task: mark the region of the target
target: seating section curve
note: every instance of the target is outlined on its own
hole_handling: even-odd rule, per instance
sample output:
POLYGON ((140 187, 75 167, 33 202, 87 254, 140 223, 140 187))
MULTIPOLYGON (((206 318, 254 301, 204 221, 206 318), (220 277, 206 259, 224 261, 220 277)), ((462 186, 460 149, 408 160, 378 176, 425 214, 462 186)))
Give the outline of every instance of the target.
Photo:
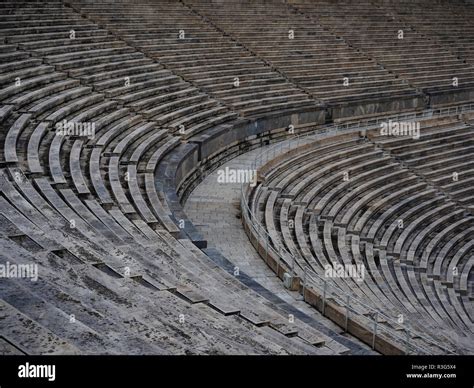
MULTIPOLYGON (((347 3, 337 12, 331 2, 306 3, 270 1, 270 6, 245 1, 233 2, 142 0, 131 3, 124 0, 0 0, 0 266, 30 264, 38 269, 36 281, 11 276, 0 280, 0 352, 19 354, 372 354, 366 345, 341 330, 320 330, 316 316, 295 315, 292 306, 256 283, 249 284, 224 265, 222 257, 209 250, 180 207, 203 176, 237 154, 290 137, 317 130, 336 119, 345 120, 472 101, 472 55, 469 24, 470 6, 462 18, 467 34, 448 30, 465 8, 453 4, 443 30, 435 31, 430 27, 441 15, 440 7, 433 7, 428 21, 414 30, 412 17, 395 4, 368 2, 356 9, 347 3), (406 27, 405 41, 392 43, 376 18, 389 11, 391 28, 406 27), (425 57, 417 66, 402 63, 406 53, 425 57), (375 34, 376 39, 352 31, 356 22, 375 34), (459 86, 448 85, 453 76, 459 77, 459 86), (437 69, 423 78, 419 72, 437 69)), ((282 245, 301 263, 318 272, 329 263, 363 263, 368 273, 364 282, 336 279, 337 287, 371 306, 383 306, 392 317, 402 316, 418 331, 460 353, 472 351, 472 302, 473 214, 472 117, 454 117, 424 122, 419 140, 387 138, 374 131, 321 141, 294 158, 274 160, 248 202, 270 235, 273 246, 282 245)), ((427 353, 440 353, 440 349, 415 337, 411 339, 427 353)), ((390 353, 403 354, 402 346, 393 348, 390 353)))
POLYGON ((446 160, 441 164, 444 172, 436 170, 440 155, 454 153, 462 159, 464 153, 456 148, 455 133, 468 148, 474 132, 461 120, 450 119, 423 122, 420 139, 381 136, 380 130, 369 131, 366 137, 359 132, 324 138, 272 160, 260 170, 261 181, 249 196, 249 206, 255 218, 266 230, 272 250, 277 251, 282 249, 293 256, 299 276, 303 278, 302 270, 307 266, 353 298, 364 301, 369 306, 383 306, 384 313, 395 320, 400 316, 416 331, 430 334, 467 351, 472 351, 472 292, 467 289, 466 278, 472 267, 472 233, 474 219, 469 207, 469 166, 459 165, 459 181, 443 185, 442 176, 450 176, 453 162, 446 160), (327 267, 360 265, 367 271, 363 279, 357 276, 342 277, 332 276, 327 267), (431 155, 422 163, 410 158, 419 155, 431 155))
POLYGON ((187 240, 169 215, 169 210, 156 190, 154 172, 164 156, 182 144, 186 137, 217 124, 215 106, 228 115, 221 122, 234 120, 238 115, 145 55, 58 1, 44 2, 2 2, 2 39, 6 43, 3 48, 1 125, 2 129, 0 180, 1 192, 1 264, 6 266, 27 263, 37 265, 39 277, 35 282, 12 278, 2 279, 1 304, 3 324, 0 336, 10 344, 13 353, 36 354, 203 354, 335 354, 347 352, 348 348, 301 321, 290 322, 286 313, 218 266, 187 240), (133 106, 147 97, 158 98, 160 94, 167 106, 148 114, 145 106, 133 106), (201 113, 172 102, 171 92, 182 101, 195 98, 201 113), (123 69, 134 76, 129 89, 124 84, 123 69), (193 123, 181 132, 168 123, 193 123), (33 20, 43 14, 39 27, 33 20))

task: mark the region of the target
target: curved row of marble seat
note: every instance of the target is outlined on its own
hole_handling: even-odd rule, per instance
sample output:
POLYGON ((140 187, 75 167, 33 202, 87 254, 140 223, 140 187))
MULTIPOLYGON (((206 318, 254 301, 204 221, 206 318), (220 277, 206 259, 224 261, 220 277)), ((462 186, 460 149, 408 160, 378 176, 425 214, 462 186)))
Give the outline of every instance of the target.
MULTIPOLYGON (((351 139, 349 135, 314 142, 313 148, 281 156, 271 162, 271 168, 263 168, 263 182, 253 191, 250 207, 268 232, 273 248, 277 250, 282 247, 293 255, 299 266, 310 265, 313 270, 324 277, 325 266, 334 262, 344 264, 363 264, 367 270, 365 280, 359 283, 356 279, 339 278, 328 279, 348 294, 373 306, 383 306, 384 313, 394 319, 401 314, 411 326, 436 338, 441 335, 446 341, 467 351, 472 347, 470 340, 473 331, 472 298, 468 283, 473 260, 471 238, 474 219, 459 203, 452 201, 440 187, 431 184, 419 174, 413 173, 385 148, 385 142, 373 142, 356 134, 351 139)), ((437 128, 442 133, 450 127, 471 138, 472 132, 463 132, 463 122, 443 123, 437 128)))

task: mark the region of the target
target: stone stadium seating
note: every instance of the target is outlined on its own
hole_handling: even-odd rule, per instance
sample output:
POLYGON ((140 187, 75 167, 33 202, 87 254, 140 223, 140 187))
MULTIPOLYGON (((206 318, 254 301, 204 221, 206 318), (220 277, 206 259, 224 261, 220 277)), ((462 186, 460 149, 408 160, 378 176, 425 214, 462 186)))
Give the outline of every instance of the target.
MULTIPOLYGON (((396 74, 409 85, 421 91, 429 96, 431 105, 441 105, 451 103, 453 98, 457 100, 471 100, 474 80, 474 69, 472 63, 468 63, 451 50, 451 46, 447 41, 439 42, 422 33, 423 29, 419 29, 419 21, 425 17, 407 20, 386 8, 381 1, 379 8, 368 2, 359 3, 322 1, 318 3, 318 7, 308 6, 308 3, 296 4, 297 9, 306 13, 332 32, 339 35, 355 48, 359 49, 371 56, 386 69, 396 74), (457 79, 456 86, 453 78, 457 79)), ((427 2, 420 2, 419 7, 426 8, 427 2)), ((435 20, 446 20, 444 15, 435 20)), ((432 20, 430 24, 435 29, 435 24, 432 20)), ((463 45, 458 38, 457 43, 463 45)))
MULTIPOLYGON (((460 283, 460 274, 465 273, 463 282, 472 266, 472 242, 469 237, 474 220, 464 204, 458 201, 442 186, 432 181, 419 166, 419 161, 410 166, 410 159, 403 158, 405 148, 417 149, 430 155, 430 140, 440 144, 435 161, 445 152, 449 153, 457 144, 455 136, 465 136, 464 141, 467 148, 474 132, 464 122, 450 118, 433 123, 429 119, 423 127, 418 141, 382 136, 379 130, 369 131, 366 138, 357 132, 352 135, 342 135, 314 142, 310 149, 294 150, 270 162, 271 166, 264 166, 261 171, 262 181, 252 192, 249 205, 258 221, 263 225, 275 250, 283 247, 294 256, 300 269, 308 265, 323 277, 325 265, 335 263, 347 264, 362 263, 368 271, 365 281, 359 283, 356 279, 335 278, 330 280, 352 297, 367 301, 367 305, 384 306, 385 313, 394 318, 402 314, 415 330, 431 333, 441 328, 446 341, 472 352, 472 309, 468 298, 463 298, 460 283), (398 220, 403 220, 403 228, 399 227, 398 220), (450 143, 448 135, 454 136, 450 143)), ((465 176, 460 168, 459 176, 465 176)))
POLYGON ((367 55, 350 47, 343 39, 317 24, 308 24, 308 19, 282 3, 276 2, 269 6, 264 3, 246 2, 234 2, 230 11, 228 2, 220 3, 196 1, 186 1, 196 10, 257 55, 265 59, 269 64, 316 98, 325 102, 333 108, 333 117, 369 114, 389 110, 414 109, 423 106, 423 97, 415 89, 391 74, 367 55), (295 35, 292 39, 288 38, 291 32, 295 35), (349 85, 343 85, 346 77, 349 85))
MULTIPOLYGON (((106 28, 112 30, 124 40, 152 58, 158 59, 161 63, 218 100, 231 109, 239 112, 246 117, 265 114, 276 110, 303 111, 317 108, 318 104, 303 90, 294 85, 240 44, 229 38, 211 24, 203 20, 192 10, 178 2, 161 2, 157 8, 151 8, 152 3, 123 3, 115 5, 112 10, 105 2, 94 2, 84 1, 84 6, 80 5, 78 9, 89 18, 97 21, 106 28), (238 86, 233 85, 238 78, 238 86)), ((202 106, 202 102, 196 101, 187 110, 202 106)), ((226 110, 222 107, 212 113, 217 116, 226 110)))
POLYGON ((388 9, 397 17, 407 23, 416 26, 416 30, 431 39, 437 40, 442 44, 447 46, 453 54, 473 65, 474 61, 474 49, 473 42, 474 32, 472 24, 472 18, 474 14, 474 8, 472 5, 454 2, 432 3, 427 7, 422 3, 412 3, 409 12, 406 8, 406 4, 395 2, 391 2, 388 9))
MULTIPOLYGON (((183 203, 207 174, 239 154, 311 132, 325 131, 327 124, 411 112, 417 113, 440 106, 455 107, 473 100, 474 75, 470 18, 472 6, 453 3, 446 19, 443 4, 433 6, 424 22, 413 27, 424 6, 415 5, 413 15, 396 2, 366 2, 356 7, 349 2, 251 1, 167 0, 0 0, 0 265, 37 264, 39 279, 0 278, 0 354, 322 354, 414 353, 398 340, 375 334, 364 324, 340 324, 341 314, 331 317, 342 330, 321 327, 317 319, 330 313, 293 316, 294 307, 256 282, 249 285, 223 265, 224 259, 210 247, 183 211, 183 203), (401 28, 405 33, 402 41, 392 35, 401 28), (448 84, 453 76, 459 77, 459 87, 448 84), (460 17, 463 28, 451 29, 460 17)), ((271 250, 283 246, 293 258, 299 277, 304 266, 319 274, 327 263, 364 264, 368 272, 364 282, 335 278, 334 285, 360 303, 345 312, 366 318, 373 307, 396 319, 401 313, 413 332, 410 341, 423 353, 473 352, 472 276, 474 216, 473 116, 465 113, 422 120, 420 140, 385 136, 369 128, 326 137, 276 157, 259 169, 260 184, 252 190, 248 204, 270 236, 270 247, 256 249, 281 278, 288 269, 271 264, 271 250)), ((286 286, 311 304, 304 283, 286 286)), ((381 316, 375 324, 402 332, 381 316)))
POLYGON ((427 180, 447 193, 451 199, 461 204, 472 212, 474 205, 473 180, 472 176, 473 172, 472 147, 472 138, 473 126, 453 119, 444 122, 439 120, 434 123, 432 127, 423 128, 421 137, 419 141, 413 142, 406 138, 400 139, 385 139, 381 136, 370 137, 394 157, 405 164, 416 173, 422 174, 427 180))

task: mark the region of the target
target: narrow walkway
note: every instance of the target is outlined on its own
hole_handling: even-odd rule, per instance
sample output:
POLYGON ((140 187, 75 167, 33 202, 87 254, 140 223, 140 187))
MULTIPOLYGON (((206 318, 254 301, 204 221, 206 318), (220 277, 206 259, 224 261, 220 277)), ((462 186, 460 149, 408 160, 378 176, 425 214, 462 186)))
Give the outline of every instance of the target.
POLYGON ((264 147, 241 155, 224 164, 204 179, 191 194, 185 205, 184 210, 197 229, 208 243, 208 247, 217 249, 236 267, 260 285, 299 311, 318 322, 321 327, 326 328, 325 333, 337 341, 340 335, 354 342, 359 349, 356 353, 361 353, 360 348, 365 349, 362 353, 372 353, 370 348, 357 339, 344 333, 342 329, 306 303, 298 292, 286 290, 281 281, 259 256, 249 241, 241 223, 239 206, 241 183, 219 183, 218 178, 218 171, 223 170, 227 167, 232 170, 243 169, 249 169, 256 156, 264 147))

